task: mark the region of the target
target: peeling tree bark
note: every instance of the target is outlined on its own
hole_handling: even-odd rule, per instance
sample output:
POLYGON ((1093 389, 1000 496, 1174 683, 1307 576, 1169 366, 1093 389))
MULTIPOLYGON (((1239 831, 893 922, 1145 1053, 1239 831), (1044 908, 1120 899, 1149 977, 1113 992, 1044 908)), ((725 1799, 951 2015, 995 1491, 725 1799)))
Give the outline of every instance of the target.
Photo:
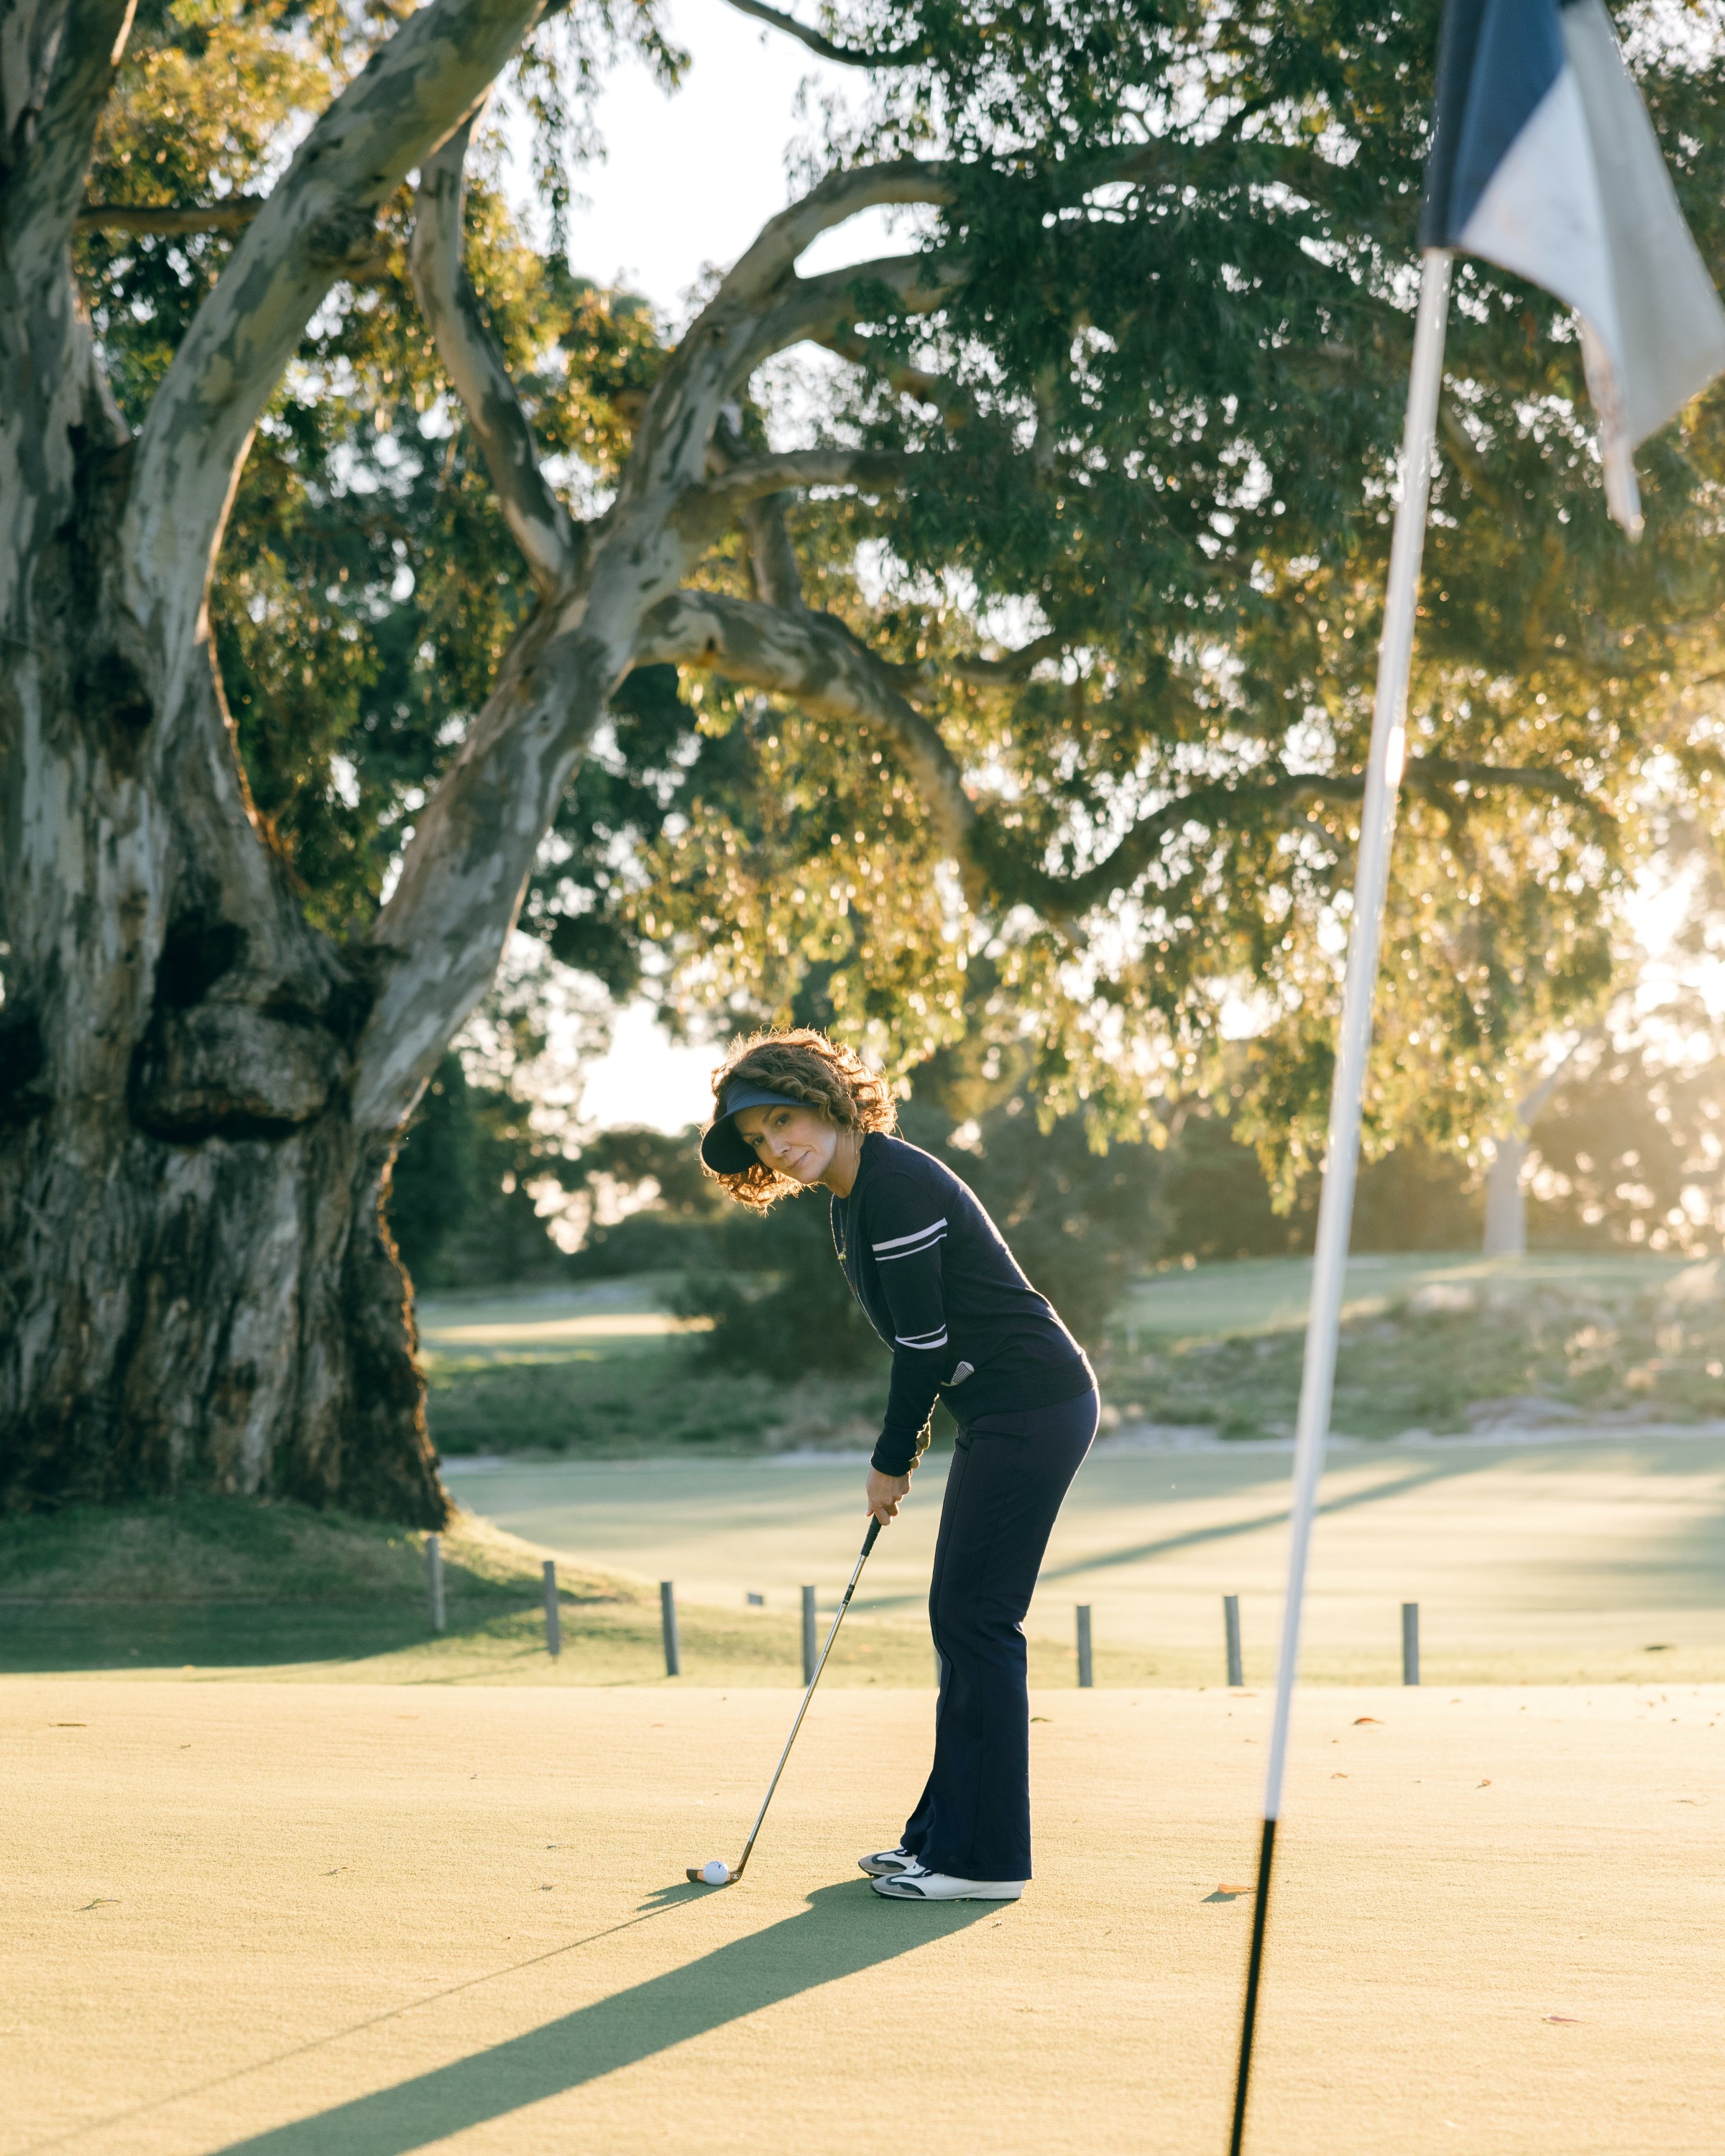
POLYGON ((99 372, 68 254, 95 132, 130 22, 130 0, 24 0, 0 20, 0 1502, 15 1504, 191 1487, 290 1495, 434 1524, 445 1510, 424 1422, 403 1284, 378 1212, 398 1120, 357 1116, 357 1045, 375 991, 368 973, 305 928, 254 821, 211 654, 204 603, 211 563, 253 425, 303 329, 400 176, 459 125, 539 12, 543 0, 439 0, 413 16, 311 131, 188 336, 139 439, 130 439, 99 372))

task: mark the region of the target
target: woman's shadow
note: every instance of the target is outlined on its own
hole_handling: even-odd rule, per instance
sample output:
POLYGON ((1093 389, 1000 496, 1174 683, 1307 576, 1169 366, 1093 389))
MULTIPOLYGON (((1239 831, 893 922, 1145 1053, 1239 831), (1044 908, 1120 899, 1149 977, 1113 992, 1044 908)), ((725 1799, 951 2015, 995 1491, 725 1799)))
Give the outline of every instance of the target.
MULTIPOLYGON (((884 1902, 860 1881, 818 1889, 798 1914, 518 2037, 397 2085, 228 2146, 218 2156, 402 2156, 457 2133, 552 2097, 801 1993, 850 1976, 962 1930, 993 1908, 977 1902, 906 1906, 884 1902)), ((702 1889, 669 1889, 648 1907, 665 1909, 698 1897, 702 1889)))

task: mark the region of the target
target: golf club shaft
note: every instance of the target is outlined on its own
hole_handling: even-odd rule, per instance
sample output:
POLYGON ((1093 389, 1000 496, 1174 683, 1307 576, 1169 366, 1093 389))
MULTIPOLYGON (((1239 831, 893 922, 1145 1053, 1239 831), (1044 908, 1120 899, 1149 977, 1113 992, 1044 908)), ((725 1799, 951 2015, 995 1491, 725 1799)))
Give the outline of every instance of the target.
POLYGON ((880 1521, 873 1518, 834 1620, 811 1676, 741 1857, 732 1876, 733 1881, 742 1877, 789 1755, 865 1564, 880 1532, 880 1521))

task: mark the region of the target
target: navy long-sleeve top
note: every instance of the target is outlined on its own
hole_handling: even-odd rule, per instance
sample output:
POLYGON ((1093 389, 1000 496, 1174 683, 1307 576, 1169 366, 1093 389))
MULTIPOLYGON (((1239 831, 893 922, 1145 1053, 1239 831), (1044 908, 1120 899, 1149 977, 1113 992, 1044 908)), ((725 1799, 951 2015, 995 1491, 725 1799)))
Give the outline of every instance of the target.
POLYGON ((831 1200, 834 1246, 849 1283, 893 1358, 888 1405, 871 1463, 880 1473, 908 1473, 937 1395, 963 1428, 986 1414, 1055 1404, 1083 1395, 1096 1382, 1086 1358, 1046 1300, 1030 1285, 986 1210, 963 1180, 933 1157, 901 1140, 871 1132, 863 1142, 857 1176, 849 1196, 831 1200))

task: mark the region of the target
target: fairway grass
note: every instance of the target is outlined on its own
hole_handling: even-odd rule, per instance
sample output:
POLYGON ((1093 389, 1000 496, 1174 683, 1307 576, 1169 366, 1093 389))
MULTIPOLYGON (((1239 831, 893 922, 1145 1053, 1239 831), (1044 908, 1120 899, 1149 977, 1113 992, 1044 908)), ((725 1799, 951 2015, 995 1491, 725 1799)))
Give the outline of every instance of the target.
MULTIPOLYGON (((1479 1414, 1543 1402, 1553 1414, 1660 1421, 1709 1420, 1725 1410, 1725 1265, 1611 1250, 1493 1260, 1467 1253, 1362 1255, 1348 1265, 1334 1399, 1333 1428, 1359 1438, 1467 1430, 1479 1414)), ((817 1354, 798 1383, 712 1367, 700 1341, 661 1307, 675 1279, 646 1276, 574 1288, 427 1298, 418 1306, 431 1431, 448 1457, 499 1453, 588 1460, 722 1459, 806 1449, 868 1449, 878 1428, 889 1373, 886 1358, 850 1378, 822 1375, 817 1354)), ((1286 1434, 1296 1401, 1312 1260, 1291 1257, 1172 1267, 1132 1284, 1096 1353, 1106 1414, 1122 1423, 1207 1427, 1232 1439, 1286 1434)))
MULTIPOLYGON (((293 1507, 211 1500, 0 1523, 0 1670, 49 1671, 413 1684, 796 1687, 801 1681, 800 1587, 813 1582, 824 1633, 863 1527, 860 1459, 812 1455, 704 1460, 500 1462, 452 1478, 468 1505, 444 1538, 449 1629, 434 1636, 428 1617, 423 1535, 293 1507), (683 1675, 665 1677, 657 1582, 676 1584, 683 1675), (563 1653, 547 1654, 540 1567, 557 1562, 563 1653)), ((1335 1445, 1322 1485, 1302 1635, 1302 1675, 1320 1684, 1390 1683, 1399 1673, 1400 1604, 1419 1603, 1428 1685, 1725 1681, 1725 1428, 1335 1445)), ((1247 1681, 1269 1681, 1281 1624, 1291 1455, 1286 1445, 1220 1443, 1156 1449, 1122 1436, 1099 1444, 1068 1493, 1025 1623, 1033 1684, 1075 1686, 1074 1605, 1091 1608, 1099 1686, 1214 1686, 1224 1679, 1221 1597, 1240 1597, 1247 1681)), ((908 1505, 871 1555, 824 1681, 833 1686, 926 1686, 933 1665, 925 1606, 947 1459, 935 1455, 920 1467, 908 1505)))
MULTIPOLYGON (((1225 2144, 1267 1715, 1262 1696, 1150 1692, 1039 1694, 1032 1732, 1039 1874, 1022 1903, 917 1908, 872 1897, 853 1860, 893 1836, 927 1767, 931 1696, 848 1690, 817 1699, 746 1880, 721 1892, 686 1886, 684 1866, 737 1853, 784 1732, 786 1701, 765 1692, 136 1684, 39 1678, 0 1681, 0 1740, 12 1764, 0 1953, 8 2029, 0 2156, 567 2156, 681 2150, 765 2156, 1214 2156, 1225 2144)), ((1712 2156, 1725 2094, 1717 1950, 1725 1902, 1715 1849, 1725 1687, 1322 1692, 1300 1702, 1274 1907, 1249 2148, 1255 2156, 1712 2156)))

